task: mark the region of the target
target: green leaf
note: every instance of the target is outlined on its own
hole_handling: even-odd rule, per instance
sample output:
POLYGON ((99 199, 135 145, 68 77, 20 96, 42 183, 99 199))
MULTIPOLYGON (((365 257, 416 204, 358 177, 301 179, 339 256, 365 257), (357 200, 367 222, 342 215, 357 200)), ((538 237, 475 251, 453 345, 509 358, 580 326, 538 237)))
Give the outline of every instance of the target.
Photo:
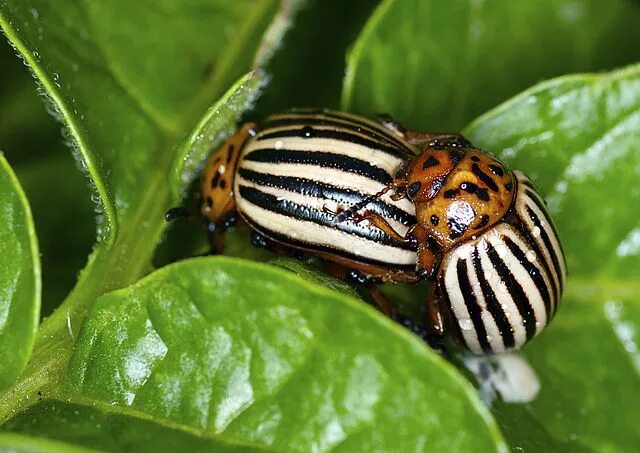
POLYGON ((24 368, 31 353, 39 319, 41 288, 40 264, 37 239, 29 205, 24 193, 15 175, 3 155, 0 153, 0 257, 0 268, 0 389, 4 389, 13 383, 24 368))
MULTIPOLYGON (((272 41, 261 43, 259 39, 272 22, 284 30, 286 23, 277 14, 280 4, 275 0, 245 0, 234 2, 194 0, 187 4, 179 0, 167 0, 151 10, 147 4, 132 5, 122 0, 96 3, 63 0, 53 3, 47 0, 5 0, 0 3, 0 24, 6 36, 28 63, 66 128, 78 160, 90 177, 95 191, 93 198, 100 206, 98 243, 73 291, 63 304, 41 327, 32 362, 22 378, 27 384, 15 392, 0 394, 0 419, 27 403, 25 395, 39 388, 54 392, 77 331, 89 305, 104 292, 125 286, 150 270, 153 253, 165 227, 164 212, 178 201, 186 182, 176 172, 176 154, 193 160, 184 147, 191 131, 200 120, 215 100, 223 94, 213 109, 216 125, 228 125, 242 114, 256 93, 257 85, 246 79, 224 95, 229 85, 249 69, 257 51, 263 53, 277 45, 278 30, 271 30, 272 41)), ((207 133, 222 137, 214 128, 206 128, 207 133)))
POLYGON ((346 451, 445 449, 488 451, 503 450, 501 436, 469 384, 425 344, 360 301, 310 283, 286 271, 234 258, 196 258, 162 268, 129 288, 103 295, 94 305, 83 326, 69 368, 67 388, 71 395, 129 407, 158 420, 165 420, 228 439, 289 451, 324 451, 331 449, 346 451))
POLYGON ((331 276, 327 274, 317 267, 303 262, 299 260, 291 258, 277 257, 268 263, 290 271, 302 278, 311 282, 317 283, 328 288, 359 299, 358 293, 347 283, 331 276))
POLYGON ((458 130, 476 116, 541 79, 572 72, 609 69, 636 61, 640 55, 640 34, 636 25, 640 20, 640 8, 636 1, 616 0, 604 2, 597 0, 490 1, 458 0, 444 2, 436 0, 384 0, 365 27, 349 56, 341 104, 345 109, 369 115, 382 112, 390 113, 403 124, 421 130, 458 130))
POLYGON ((0 449, 7 452, 18 453, 55 453, 59 452, 64 453, 87 453, 96 451, 70 445, 65 443, 16 434, 2 432, 0 435, 0 449))
POLYGON ((215 438, 209 437, 196 430, 187 430, 168 423, 157 423, 141 414, 131 410, 103 405, 93 402, 89 405, 83 404, 52 401, 46 401, 33 406, 26 411, 16 416, 4 425, 3 429, 24 435, 19 437, 15 434, 0 434, 0 446, 15 447, 24 446, 24 451, 32 451, 40 447, 44 451, 145 451, 164 452, 187 451, 265 451, 245 445, 235 444, 215 438))
POLYGON ((640 385, 640 337, 640 231, 638 178, 640 166, 640 65, 605 74, 568 76, 547 82, 530 89, 480 118, 467 128, 466 135, 477 145, 494 153, 509 166, 529 173, 547 200, 564 247, 568 263, 569 277, 562 308, 546 332, 523 350, 540 376, 543 388, 537 399, 527 406, 501 404, 496 407, 496 414, 513 446, 530 447, 533 451, 588 448, 597 451, 630 451, 640 445, 640 432, 637 428, 637 396, 640 385))

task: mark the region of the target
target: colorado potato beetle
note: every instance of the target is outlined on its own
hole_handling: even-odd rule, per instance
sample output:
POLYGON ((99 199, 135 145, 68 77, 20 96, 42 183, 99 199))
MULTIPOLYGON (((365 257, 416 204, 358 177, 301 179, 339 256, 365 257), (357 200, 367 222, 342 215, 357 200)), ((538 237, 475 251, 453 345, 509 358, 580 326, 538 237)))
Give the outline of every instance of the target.
POLYGON ((275 243, 312 253, 352 270, 359 270, 365 275, 401 281, 415 281, 416 245, 408 241, 395 239, 376 227, 343 214, 351 207, 363 205, 403 235, 416 223, 413 204, 407 199, 393 199, 388 188, 400 167, 415 154, 413 147, 373 121, 337 112, 318 112, 302 110, 269 116, 260 130, 253 124, 247 124, 212 155, 206 167, 202 183, 203 201, 201 214, 219 227, 233 219, 235 210, 256 231, 275 243))
MULTIPOLYGON (((387 118, 379 123, 342 112, 303 110, 269 116, 260 130, 254 123, 246 125, 211 156, 204 173, 202 215, 219 228, 238 212, 253 229, 276 244, 316 254, 348 272, 355 271, 373 283, 381 281, 414 282, 424 278, 434 281, 427 301, 429 341, 438 345, 446 333, 474 353, 493 353, 519 348, 543 329, 556 313, 566 278, 566 266, 556 230, 539 194, 524 174, 507 170, 496 158, 476 148, 459 134, 426 134, 407 130, 387 118)), ((375 290, 372 294, 384 311, 393 314, 387 303, 375 290)))

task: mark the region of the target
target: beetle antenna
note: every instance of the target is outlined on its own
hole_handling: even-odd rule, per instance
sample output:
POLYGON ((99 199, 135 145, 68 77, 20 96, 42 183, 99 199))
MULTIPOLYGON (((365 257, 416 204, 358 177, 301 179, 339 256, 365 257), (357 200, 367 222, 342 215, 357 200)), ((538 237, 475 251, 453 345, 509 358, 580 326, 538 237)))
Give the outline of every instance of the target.
POLYGON ((348 220, 352 217, 359 211, 364 208, 369 204, 373 202, 381 197, 386 193, 393 188, 395 188, 395 183, 387 186, 382 190, 377 193, 364 198, 364 199, 359 202, 352 205, 352 206, 336 215, 332 221, 331 220, 331 225, 334 226, 338 224, 348 220))

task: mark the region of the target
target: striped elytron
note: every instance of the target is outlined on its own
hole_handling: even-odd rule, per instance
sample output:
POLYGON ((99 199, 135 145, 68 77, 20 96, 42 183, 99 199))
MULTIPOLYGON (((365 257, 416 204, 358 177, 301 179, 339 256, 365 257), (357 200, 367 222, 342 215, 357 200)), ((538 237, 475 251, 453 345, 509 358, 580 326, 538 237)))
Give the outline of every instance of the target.
MULTIPOLYGON (((428 339, 437 345, 446 332, 474 353, 499 352, 519 347, 539 333, 555 315, 566 277, 564 259, 558 237, 543 201, 524 174, 506 170, 502 164, 486 153, 477 149, 458 134, 424 134, 406 130, 391 121, 379 123, 340 112, 300 110, 270 116, 259 130, 255 124, 246 125, 211 156, 203 177, 203 215, 218 226, 236 210, 253 229, 277 245, 311 252, 332 263, 332 269, 354 270, 374 281, 414 281, 433 278, 434 286, 428 297, 428 339)), ((388 307, 374 291, 381 308, 388 307)))

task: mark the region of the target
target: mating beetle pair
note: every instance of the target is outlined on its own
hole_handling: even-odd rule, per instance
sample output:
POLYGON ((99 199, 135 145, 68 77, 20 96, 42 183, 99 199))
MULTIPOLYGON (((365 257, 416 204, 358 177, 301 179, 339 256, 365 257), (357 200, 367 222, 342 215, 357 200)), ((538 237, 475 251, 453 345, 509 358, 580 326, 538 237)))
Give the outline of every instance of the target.
MULTIPOLYGON (((256 232, 279 246, 310 252, 325 259, 345 274, 352 270, 374 281, 416 282, 426 278, 434 280, 427 302, 429 338, 438 340, 446 333, 474 353, 500 352, 519 347, 539 333, 555 315, 567 274, 559 239, 542 200, 525 174, 506 170, 501 163, 457 134, 426 134, 410 131, 387 119, 379 123, 351 115, 331 111, 302 110, 269 116, 261 128, 248 123, 211 156, 204 173, 202 215, 219 227, 237 212, 256 232)), ((383 311, 390 313, 389 305, 374 290, 373 294, 383 311)))

